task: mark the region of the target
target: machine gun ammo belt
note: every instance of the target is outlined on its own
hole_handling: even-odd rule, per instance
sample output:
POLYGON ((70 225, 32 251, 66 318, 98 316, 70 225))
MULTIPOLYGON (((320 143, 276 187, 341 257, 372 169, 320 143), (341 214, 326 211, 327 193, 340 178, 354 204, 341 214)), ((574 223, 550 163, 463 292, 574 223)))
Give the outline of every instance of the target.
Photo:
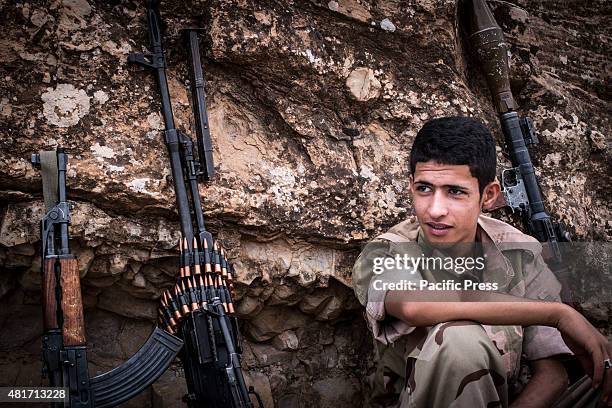
MULTIPOLYGON (((253 407, 245 384, 240 365, 240 335, 232 301, 233 278, 234 272, 220 243, 215 240, 205 226, 198 183, 198 179, 211 180, 215 172, 212 153, 212 146, 206 108, 204 75, 200 59, 198 29, 183 29, 184 41, 188 54, 192 103, 197 143, 193 143, 189 135, 176 129, 169 92, 159 13, 157 9, 157 1, 150 0, 145 3, 149 37, 149 54, 130 53, 128 62, 141 66, 150 71, 155 77, 161 101, 161 111, 165 126, 163 137, 169 156, 182 235, 179 241, 179 275, 171 288, 163 292, 158 311, 158 325, 170 334, 176 333, 186 343, 180 355, 185 370, 188 393, 184 399, 190 408, 203 407, 253 407)), ((256 395, 258 402, 262 406, 260 398, 256 395)))

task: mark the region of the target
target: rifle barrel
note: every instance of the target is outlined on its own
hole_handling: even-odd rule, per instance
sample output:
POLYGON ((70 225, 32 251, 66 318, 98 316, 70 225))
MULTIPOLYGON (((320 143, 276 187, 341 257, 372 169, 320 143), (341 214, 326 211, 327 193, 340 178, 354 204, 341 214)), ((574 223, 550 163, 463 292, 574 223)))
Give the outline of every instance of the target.
POLYGON ((189 70, 191 82, 193 112, 198 146, 198 154, 200 165, 200 171, 205 180, 210 180, 214 175, 214 171, 213 152, 206 105, 206 96, 204 83, 203 72, 199 50, 199 40, 197 31, 191 29, 185 31, 184 35, 189 59, 189 70))

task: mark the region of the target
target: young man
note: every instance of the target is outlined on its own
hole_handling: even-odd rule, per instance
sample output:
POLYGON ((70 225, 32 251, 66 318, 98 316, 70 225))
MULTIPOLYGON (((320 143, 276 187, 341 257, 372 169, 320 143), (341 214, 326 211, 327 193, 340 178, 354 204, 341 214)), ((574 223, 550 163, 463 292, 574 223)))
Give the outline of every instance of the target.
POLYGON ((474 118, 449 117, 428 121, 417 134, 410 156, 410 187, 416 219, 402 222, 366 246, 356 262, 353 271, 353 284, 357 297, 366 308, 366 316, 376 342, 377 371, 374 378, 376 395, 394 393, 399 395, 401 407, 432 408, 455 407, 508 407, 508 388, 516 381, 521 355, 529 361, 533 376, 511 407, 551 407, 567 387, 567 374, 558 357, 573 352, 593 379, 594 387, 601 387, 603 400, 612 399, 612 370, 608 369, 612 349, 607 340, 575 310, 559 302, 560 285, 543 261, 541 244, 506 223, 481 215, 481 209, 491 208, 500 195, 500 185, 496 179, 496 156, 494 139, 484 125, 474 118), (473 268, 465 271, 470 258, 473 268))

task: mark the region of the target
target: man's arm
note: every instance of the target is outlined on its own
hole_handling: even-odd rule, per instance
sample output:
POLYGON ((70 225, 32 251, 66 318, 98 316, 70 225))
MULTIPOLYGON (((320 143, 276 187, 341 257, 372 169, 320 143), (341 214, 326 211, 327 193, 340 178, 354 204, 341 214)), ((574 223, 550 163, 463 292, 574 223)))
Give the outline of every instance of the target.
POLYGON ((523 326, 540 325, 556 327, 561 316, 569 307, 560 303, 536 301, 501 293, 480 291, 432 291, 408 290, 406 291, 389 291, 385 298, 385 310, 393 316, 406 322, 415 327, 430 326, 443 322, 458 320, 471 320, 490 325, 519 325, 523 326))
POLYGON ((606 338, 579 313, 570 307, 561 303, 532 300, 494 292, 480 291, 433 291, 403 290, 401 291, 389 291, 385 297, 384 304, 387 313, 416 327, 430 326, 443 322, 459 320, 470 320, 489 325, 515 325, 528 326, 535 325, 556 327, 561 333, 565 342, 578 358, 586 372, 592 377, 595 389, 603 383, 603 400, 612 402, 612 369, 604 370, 604 361, 612 356, 612 347, 606 338))
POLYGON ((568 384, 568 378, 567 373, 561 362, 554 358, 545 358, 543 359, 535 360, 531 362, 532 377, 516 400, 511 404, 510 408, 546 408, 551 406, 567 388, 568 384))

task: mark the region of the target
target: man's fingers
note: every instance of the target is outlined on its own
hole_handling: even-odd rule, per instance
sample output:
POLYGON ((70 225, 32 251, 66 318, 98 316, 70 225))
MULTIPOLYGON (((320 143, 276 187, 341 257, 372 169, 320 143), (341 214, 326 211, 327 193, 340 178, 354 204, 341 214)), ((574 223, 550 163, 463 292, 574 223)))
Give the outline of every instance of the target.
POLYGON ((601 385, 603 375, 604 367, 603 360, 604 362, 604 355, 601 350, 597 350, 592 354, 593 370, 593 388, 597 388, 601 385))

